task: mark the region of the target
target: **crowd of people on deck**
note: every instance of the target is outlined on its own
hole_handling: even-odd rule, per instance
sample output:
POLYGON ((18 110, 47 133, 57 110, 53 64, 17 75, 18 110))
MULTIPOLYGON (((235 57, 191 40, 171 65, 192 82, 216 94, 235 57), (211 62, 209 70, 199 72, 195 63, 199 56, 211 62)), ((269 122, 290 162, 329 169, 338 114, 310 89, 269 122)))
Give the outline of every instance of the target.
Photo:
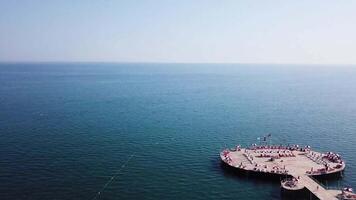
POLYGON ((319 153, 311 152, 308 154, 306 154, 307 157, 318 164, 323 164, 323 165, 327 164, 327 162, 323 160, 323 154, 319 153))
POLYGON ((331 171, 331 168, 328 169, 327 167, 322 168, 318 169, 316 169, 316 170, 312 167, 310 171, 306 171, 307 174, 314 175, 322 174, 328 172, 326 171, 331 171))
POLYGON ((296 178, 293 177, 293 178, 288 179, 283 181, 283 185, 287 186, 285 187, 293 188, 297 187, 298 183, 298 178, 300 177, 296 178))
POLYGON ((250 148, 248 149, 252 150, 269 149, 275 149, 284 150, 297 151, 308 152, 312 149, 311 148, 310 146, 301 147, 298 145, 286 145, 288 146, 280 145, 262 145, 252 144, 250 148))
POLYGON ((253 170, 259 172, 273 173, 282 174, 286 174, 288 173, 288 169, 287 171, 284 165, 283 168, 276 165, 271 168, 270 168, 266 165, 261 165, 255 164, 253 170))
POLYGON ((342 198, 340 199, 351 200, 356 200, 356 195, 354 192, 353 194, 353 189, 350 187, 346 187, 341 190, 342 192, 338 197, 342 198))
POLYGON ((260 154, 255 157, 261 157, 266 158, 271 157, 275 158, 288 157, 295 157, 294 153, 288 150, 279 150, 277 151, 255 151, 255 153, 260 154))
POLYGON ((229 155, 230 151, 229 150, 225 150, 223 151, 223 155, 225 159, 225 160, 229 165, 232 161, 231 157, 229 155))
POLYGON ((306 172, 306 173, 311 174, 320 174, 324 173, 331 172, 342 167, 343 163, 340 156, 337 154, 331 152, 327 152, 326 154, 317 153, 315 152, 311 152, 305 155, 307 156, 307 157, 316 163, 324 166, 323 168, 315 170, 312 167, 311 170, 306 172), (332 167, 330 166, 330 162, 334 163, 338 163, 336 166, 332 167))
POLYGON ((334 163, 338 163, 342 164, 343 162, 340 155, 332 152, 328 152, 325 154, 318 153, 312 152, 306 155, 306 156, 315 162, 319 164, 327 164, 326 160, 334 163))
MULTIPOLYGON (((229 154, 230 154, 230 150, 227 149, 223 151, 222 154, 224 158, 224 161, 230 165, 231 165, 233 161, 229 154)), ((245 150, 245 152, 243 154, 250 163, 250 164, 254 164, 253 160, 253 156, 249 154, 249 152, 245 150)), ((242 168, 246 168, 246 167, 241 161, 240 165, 234 167, 242 168)))
MULTIPOLYGON (((289 149, 290 147, 283 146, 279 145, 281 146, 255 146, 255 148, 252 148, 253 150, 257 155, 256 157, 267 158, 274 158, 291 157, 295 157, 295 155, 292 150, 289 149)), ((294 144, 292 147, 291 145, 291 149, 294 149, 294 144)))
POLYGON ((346 187, 342 189, 342 191, 347 192, 353 192, 353 189, 350 187, 346 187))
POLYGON ((251 164, 254 164, 253 158, 254 159, 252 155, 247 151, 246 150, 243 154, 246 158, 251 164))
POLYGON ((341 163, 343 162, 340 155, 332 152, 327 152, 327 153, 323 155, 323 159, 324 158, 334 163, 341 163))
MULTIPOLYGON (((234 150, 235 151, 239 151, 244 150, 243 155, 248 161, 251 165, 249 169, 259 172, 273 173, 284 174, 288 174, 288 170, 285 169, 285 165, 284 167, 277 166, 269 167, 266 165, 259 165, 254 161, 254 157, 270 158, 272 159, 286 157, 295 157, 294 151, 307 152, 303 154, 316 163, 324 166, 323 168, 317 169, 311 168, 311 170, 306 172, 307 174, 314 175, 326 173, 339 169, 343 166, 343 162, 338 154, 332 152, 328 152, 325 154, 323 154, 311 151, 311 146, 300 147, 297 145, 290 145, 286 146, 280 145, 264 145, 260 146, 253 144, 250 148, 242 149, 238 144, 234 150), (332 164, 330 162, 338 164, 334 166, 329 166, 332 164)), ((232 165, 233 161, 229 154, 230 154, 231 150, 227 149, 222 152, 224 159, 224 161, 230 165, 232 165)), ((245 169, 244 168, 248 167, 241 162, 240 164, 234 167, 245 169)))
POLYGON ((306 173, 312 175, 316 175, 320 174, 329 173, 334 171, 342 167, 342 166, 343 165, 339 164, 333 167, 329 167, 331 166, 329 164, 325 164, 323 168, 318 169, 314 170, 313 166, 310 171, 306 171, 306 173))
POLYGON ((241 146, 239 145, 237 145, 235 150, 237 151, 241 151, 241 146))
MULTIPOLYGON (((250 150, 244 148, 244 152, 242 154, 252 166, 250 166, 254 168, 250 168, 253 170, 259 172, 272 173, 283 174, 287 174, 288 172, 289 171, 285 169, 285 165, 284 167, 274 166, 272 168, 267 166, 268 165, 261 165, 257 164, 254 160, 254 157, 250 150)), ((294 156, 294 154, 289 150, 285 148, 280 149, 275 146, 276 147, 272 149, 274 150, 261 148, 260 147, 258 152, 262 154, 259 154, 266 157, 272 157, 267 154, 268 153, 275 153, 277 157, 283 157, 294 156)), ((231 165, 233 161, 229 154, 230 154, 231 150, 227 149, 222 152, 224 159, 225 162, 231 165)), ((240 162, 240 164, 234 167, 245 169, 247 166, 242 163, 244 162, 240 162)), ((237 145, 235 151, 241 151, 241 149, 239 145, 237 145)), ((252 152, 256 154, 256 150, 252 152)), ((268 147, 271 148, 271 146, 268 147)))
MULTIPOLYGON (((285 165, 283 168, 278 166, 274 166, 270 169, 267 165, 260 165, 255 162, 253 156, 248 152, 250 151, 245 150, 243 154, 250 163, 253 167, 254 166, 253 170, 258 172, 275 173, 282 174, 286 174, 289 172, 285 169, 285 165)), ((224 156, 224 161, 228 163, 228 164, 232 164, 232 160, 233 161, 229 154, 230 154, 230 152, 229 150, 225 150, 222 152, 223 158, 224 156)), ((246 168, 246 164, 245 166, 242 162, 237 166, 234 167, 245 169, 243 168, 246 168)))

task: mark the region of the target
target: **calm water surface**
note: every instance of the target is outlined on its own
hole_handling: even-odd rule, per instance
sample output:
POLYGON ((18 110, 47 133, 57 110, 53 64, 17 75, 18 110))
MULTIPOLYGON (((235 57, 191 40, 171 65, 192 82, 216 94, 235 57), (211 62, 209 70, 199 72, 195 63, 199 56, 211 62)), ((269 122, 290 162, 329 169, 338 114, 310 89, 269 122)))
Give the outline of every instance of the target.
POLYGON ((61 199, 93 199, 114 173, 118 175, 97 199, 280 199, 279 182, 262 180, 233 174, 221 167, 218 155, 223 146, 246 145, 256 142, 256 138, 268 132, 275 143, 297 143, 311 146, 320 151, 332 151, 340 153, 348 164, 343 180, 327 181, 329 185, 348 185, 356 187, 356 160, 354 155, 356 150, 356 66, 295 66, 251 65, 155 64, 46 63, 10 64, 2 63, 0 68, 0 199, 32 199, 36 200, 61 199))

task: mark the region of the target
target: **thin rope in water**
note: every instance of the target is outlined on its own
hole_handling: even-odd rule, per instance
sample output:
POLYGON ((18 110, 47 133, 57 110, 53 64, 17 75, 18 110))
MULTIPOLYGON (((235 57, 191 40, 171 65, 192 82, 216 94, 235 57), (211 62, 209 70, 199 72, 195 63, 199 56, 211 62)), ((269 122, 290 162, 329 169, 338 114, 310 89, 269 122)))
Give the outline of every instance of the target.
POLYGON ((134 156, 135 153, 133 153, 120 168, 120 169, 117 170, 105 184, 101 189, 101 190, 97 192, 97 194, 91 199, 94 200, 95 200, 99 198, 100 196, 104 191, 117 177, 122 170, 129 162, 134 156))

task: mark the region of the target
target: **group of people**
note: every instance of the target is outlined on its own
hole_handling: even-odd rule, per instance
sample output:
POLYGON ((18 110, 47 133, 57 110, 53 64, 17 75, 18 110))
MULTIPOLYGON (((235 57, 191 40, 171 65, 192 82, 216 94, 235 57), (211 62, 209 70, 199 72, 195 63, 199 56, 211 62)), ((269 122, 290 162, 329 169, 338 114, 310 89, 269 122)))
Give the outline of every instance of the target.
POLYGON ((222 152, 225 159, 224 158, 225 162, 227 162, 228 164, 232 163, 232 160, 230 156, 229 157, 230 151, 229 150, 225 150, 222 152))
POLYGON ((279 152, 275 154, 264 153, 260 153, 260 154, 256 156, 258 157, 265 157, 263 158, 268 157, 266 158, 271 157, 275 158, 288 157, 294 157, 296 156, 292 153, 294 152, 287 152, 283 151, 285 152, 279 152))
POLYGON ((353 194, 353 189, 350 187, 346 187, 342 189, 342 193, 340 195, 341 198, 343 199, 356 200, 356 195, 354 192, 353 194))
POLYGON ((343 162, 340 155, 332 152, 326 152, 328 153, 324 154, 323 158, 325 158, 334 163, 341 163, 343 162))
POLYGON ((262 145, 252 144, 250 148, 248 149, 254 150, 267 149, 271 149, 288 150, 293 151, 295 150, 305 152, 307 152, 311 150, 311 147, 309 146, 301 147, 298 145, 289 145, 285 146, 281 145, 262 145))
POLYGON ((283 184, 287 187, 291 188, 295 188, 298 184, 298 179, 293 177, 293 178, 288 179, 284 181, 283 180, 283 184))
POLYGON ((307 157, 318 164, 323 164, 323 165, 327 164, 327 162, 323 160, 323 155, 319 153, 311 152, 308 154, 306 154, 307 157))
POLYGON ((306 173, 312 175, 316 175, 325 173, 334 171, 334 170, 338 168, 336 167, 331 167, 327 164, 325 164, 324 167, 316 170, 313 169, 313 166, 310 171, 306 171, 306 173))
POLYGON ((271 168, 270 168, 266 165, 260 165, 256 163, 254 166, 253 170, 259 172, 272 173, 283 174, 287 174, 288 172, 288 170, 286 170, 285 165, 283 168, 278 166, 276 166, 276 165, 271 168))
POLYGON ((232 164, 232 160, 231 157, 227 156, 226 155, 225 160, 226 162, 230 164, 231 162, 232 164))
POLYGON ((246 157, 246 158, 252 165, 253 163, 254 165, 253 156, 249 154, 250 153, 246 151, 246 152, 242 154, 246 157))
MULTIPOLYGON (((231 157, 229 156, 230 152, 229 150, 225 150, 222 152, 224 159, 224 161, 229 164, 231 165, 233 161, 231 157)), ((251 162, 252 165, 253 162, 250 157, 251 157, 250 155, 246 155, 246 153, 242 154, 251 162)), ((238 168, 246 168, 246 167, 241 161, 240 165, 236 166, 238 168)))
POLYGON ((325 159, 329 161, 334 163, 338 163, 342 164, 343 162, 340 155, 332 152, 328 152, 325 154, 319 154, 315 153, 311 152, 313 153, 307 155, 307 157, 308 157, 319 164, 326 164, 328 163, 323 160, 325 159))
POLYGON ((224 155, 225 160, 229 165, 232 161, 231 157, 229 155, 230 152, 228 150, 224 150, 223 153, 223 157, 224 155))
MULTIPOLYGON (((266 165, 261 165, 257 164, 254 160, 254 156, 250 153, 250 151, 245 149, 244 153, 243 151, 243 156, 248 160, 253 167, 253 170, 258 172, 273 173, 282 174, 286 174, 289 172, 285 169, 285 165, 284 167, 274 166, 271 168, 270 168, 266 165)), ((230 151, 227 149, 222 152, 222 156, 223 156, 225 162, 231 165, 233 161, 229 154, 230 154, 230 151)), ((246 168, 246 164, 245 166, 242 161, 240 164, 235 167, 239 168, 243 168, 242 169, 246 168)))
POLYGON ((343 161, 342 161, 340 156, 337 154, 330 152, 324 154, 313 152, 311 152, 305 155, 313 161, 320 165, 324 165, 324 167, 320 169, 315 170, 314 171, 312 167, 310 171, 307 171, 308 174, 319 174, 333 171, 342 167, 343 161), (336 166, 332 167, 330 162, 334 163, 338 163, 336 166))
POLYGON ((312 175, 316 175, 324 173, 328 171, 329 170, 326 166, 326 168, 323 168, 315 170, 314 171, 313 166, 310 171, 306 171, 306 173, 312 175))

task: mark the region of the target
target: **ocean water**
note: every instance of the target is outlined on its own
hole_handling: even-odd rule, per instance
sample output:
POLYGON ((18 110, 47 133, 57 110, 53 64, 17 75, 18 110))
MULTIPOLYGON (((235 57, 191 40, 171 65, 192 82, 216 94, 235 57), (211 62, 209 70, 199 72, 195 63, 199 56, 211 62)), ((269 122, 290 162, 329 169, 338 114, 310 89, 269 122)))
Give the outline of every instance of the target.
POLYGON ((319 151, 332 151, 341 154, 348 164, 343 179, 330 180, 325 184, 356 186, 356 66, 279 65, 177 64, 51 63, 1 63, 0 70, 0 199, 42 200, 55 199, 108 199, 281 199, 279 182, 258 179, 234 174, 222 167, 218 154, 225 146, 232 147, 237 144, 247 145, 256 142, 256 138, 271 132, 273 142, 308 145, 319 151), (103 189, 114 174, 114 179, 103 189))

